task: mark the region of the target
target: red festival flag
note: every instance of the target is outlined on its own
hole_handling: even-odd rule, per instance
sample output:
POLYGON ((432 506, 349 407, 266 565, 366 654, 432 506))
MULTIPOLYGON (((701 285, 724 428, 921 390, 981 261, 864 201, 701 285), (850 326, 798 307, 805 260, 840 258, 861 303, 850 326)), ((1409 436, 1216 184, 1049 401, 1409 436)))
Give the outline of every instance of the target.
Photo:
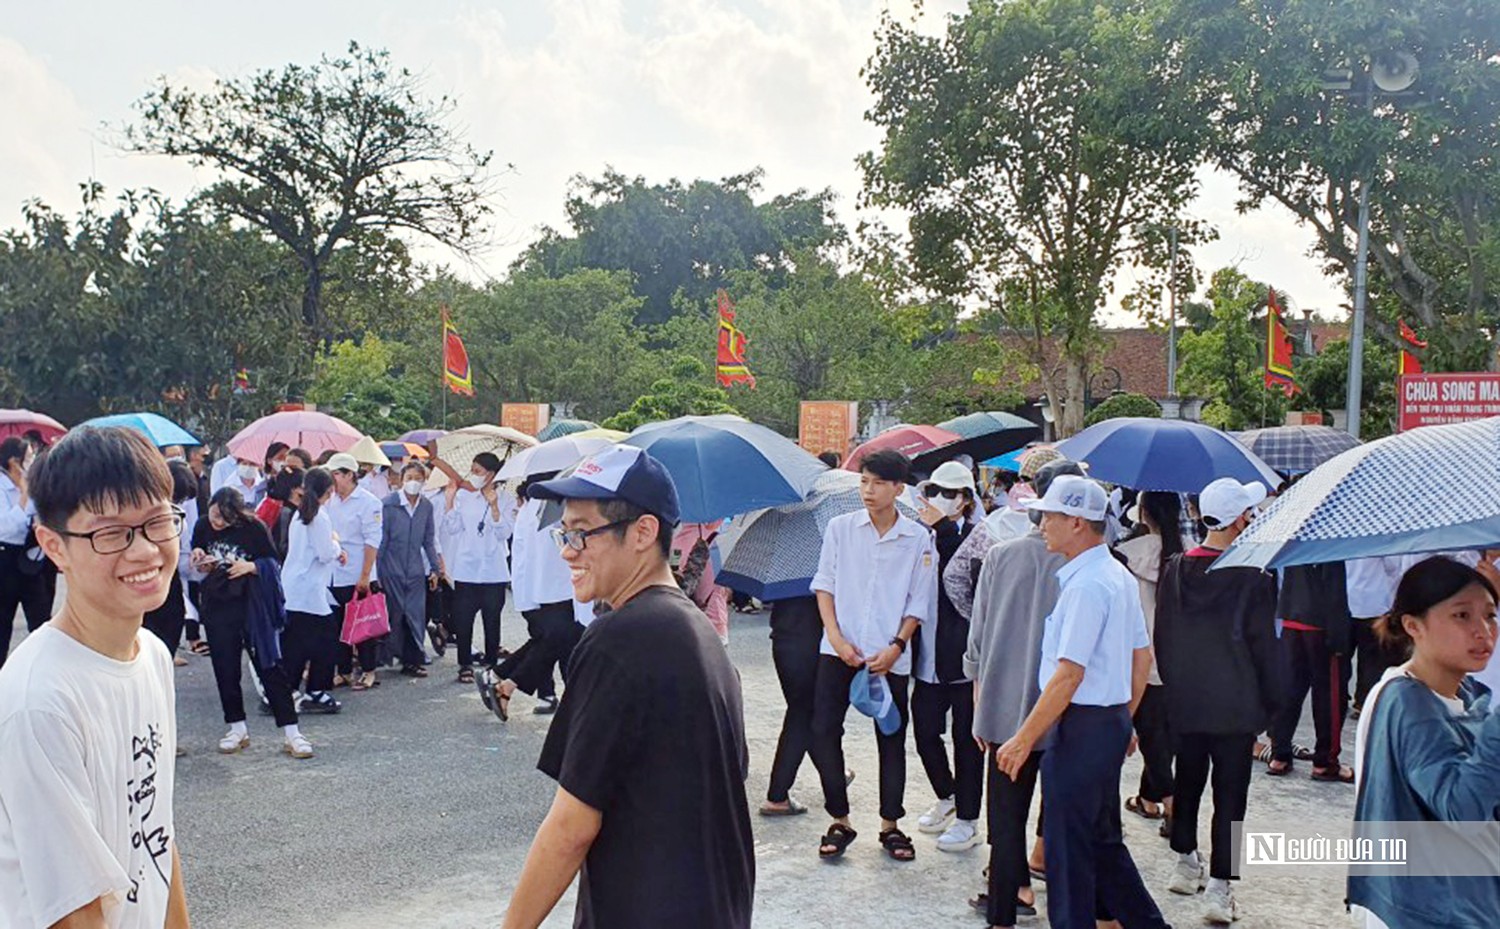
POLYGON ((1278 387, 1288 398, 1298 391, 1293 368, 1293 346, 1284 323, 1282 311, 1278 304, 1274 289, 1268 289, 1267 318, 1268 322, 1267 343, 1264 382, 1266 387, 1278 387))
POLYGON ((450 319, 447 307, 442 307, 444 380, 448 388, 455 393, 467 396, 474 396, 471 367, 464 343, 450 319))
POLYGON ((756 385, 755 379, 748 369, 746 358, 748 339, 734 326, 735 312, 726 291, 720 288, 717 293, 718 315, 718 340, 716 370, 717 379, 720 386, 727 387, 735 383, 747 383, 753 389, 756 385))
POLYGON ((1428 347, 1428 342, 1419 339, 1416 333, 1402 320, 1398 320, 1398 329, 1400 338, 1404 344, 1400 354, 1398 375, 1403 375, 1423 373, 1423 367, 1419 358, 1406 347, 1424 349, 1428 347))

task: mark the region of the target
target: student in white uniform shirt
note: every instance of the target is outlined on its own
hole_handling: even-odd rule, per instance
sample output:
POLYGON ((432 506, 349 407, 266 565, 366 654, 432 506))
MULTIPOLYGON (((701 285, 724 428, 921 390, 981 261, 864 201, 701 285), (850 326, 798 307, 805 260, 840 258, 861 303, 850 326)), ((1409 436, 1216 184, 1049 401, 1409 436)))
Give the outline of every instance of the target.
POLYGON ((834 518, 825 531, 819 566, 811 586, 817 598, 824 628, 814 693, 812 757, 821 778, 827 812, 834 820, 818 849, 822 858, 838 858, 857 835, 851 824, 842 741, 844 720, 850 703, 850 685, 860 668, 884 679, 900 719, 899 729, 887 736, 875 730, 879 756, 880 843, 896 861, 912 861, 916 854, 910 838, 898 828, 904 811, 909 680, 912 662, 909 646, 921 623, 931 621, 936 602, 937 558, 930 531, 896 511, 895 502, 905 489, 910 463, 896 451, 884 450, 867 455, 861 462, 861 496, 866 509, 834 518))
POLYGON ((483 695, 494 695, 494 710, 503 721, 508 719, 510 699, 517 690, 536 696, 538 703, 533 712, 541 716, 555 712, 558 704, 553 673, 557 667, 566 683, 569 658, 582 632, 584 622, 592 619, 592 604, 581 604, 573 598, 571 571, 550 532, 556 521, 543 525, 542 512, 546 501, 526 498, 527 485, 557 476, 545 473, 529 480, 519 488, 520 505, 512 537, 512 588, 515 606, 527 621, 529 641, 491 671, 482 672, 483 695))
POLYGON ((17 606, 24 608, 28 630, 34 630, 47 621, 51 613, 53 594, 46 575, 38 565, 28 564, 32 522, 35 511, 27 486, 30 451, 28 444, 20 437, 9 437, 0 443, 0 667, 4 664, 11 639, 17 606))
POLYGON ((115 929, 187 929, 189 920, 174 819, 176 724, 172 659, 161 641, 141 627, 143 614, 163 604, 178 555, 183 516, 170 503, 172 486, 165 461, 143 436, 128 429, 83 427, 61 438, 30 474, 42 549, 67 577, 66 597, 56 617, 26 638, 0 675, 0 927, 88 926, 115 929))
MULTIPOLYGON (((338 605, 337 615, 342 628, 344 609, 352 599, 369 595, 377 579, 376 562, 382 534, 382 501, 357 485, 359 464, 350 454, 338 453, 331 457, 326 466, 333 476, 335 492, 326 508, 332 527, 348 559, 334 568, 331 590, 338 605)), ((376 670, 385 638, 363 642, 359 647, 361 674, 352 680, 351 689, 361 691, 378 685, 376 670)), ((339 674, 347 679, 352 677, 354 650, 341 644, 339 674)))
POLYGON ((479 661, 490 668, 509 653, 501 648, 501 618, 510 574, 507 562, 507 543, 514 525, 516 510, 515 498, 495 482, 502 463, 494 453, 482 452, 474 457, 468 475, 461 475, 449 464, 434 456, 433 466, 444 473, 449 482, 445 490, 444 525, 453 549, 442 552, 454 586, 452 621, 459 668, 458 682, 474 683, 472 644, 475 616, 483 614, 484 651, 479 661))

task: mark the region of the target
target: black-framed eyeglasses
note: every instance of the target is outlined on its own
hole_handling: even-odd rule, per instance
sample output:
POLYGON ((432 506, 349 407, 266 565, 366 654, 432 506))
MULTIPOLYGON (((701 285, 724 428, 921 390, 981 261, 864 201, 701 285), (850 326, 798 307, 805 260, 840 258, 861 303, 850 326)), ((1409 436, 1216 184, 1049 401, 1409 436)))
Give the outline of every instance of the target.
POLYGON ((578 552, 585 551, 588 539, 605 532, 632 523, 633 519, 615 521, 589 530, 577 529, 566 530, 559 528, 552 529, 552 536, 559 549, 570 548, 578 552))
POLYGON ((88 539, 96 554, 107 555, 123 552, 132 546, 138 533, 154 544, 160 544, 179 538, 184 530, 185 512, 174 505, 170 513, 155 517, 142 524, 134 526, 108 526, 85 533, 57 530, 59 534, 67 537, 88 539))

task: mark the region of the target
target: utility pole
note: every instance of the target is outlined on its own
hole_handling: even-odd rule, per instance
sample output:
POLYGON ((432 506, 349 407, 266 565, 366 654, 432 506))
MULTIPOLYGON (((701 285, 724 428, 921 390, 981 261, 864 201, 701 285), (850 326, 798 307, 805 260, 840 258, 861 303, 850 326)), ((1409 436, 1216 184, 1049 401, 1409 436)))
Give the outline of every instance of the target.
POLYGON ((1170 249, 1168 286, 1169 314, 1168 364, 1167 375, 1167 394, 1169 398, 1177 398, 1177 328, 1176 321, 1177 299, 1175 284, 1175 274, 1178 250, 1178 230, 1175 226, 1170 229, 1170 249))
MULTIPOLYGON (((1354 438, 1359 439, 1360 429, 1363 370, 1363 350, 1367 295, 1368 245, 1370 217, 1370 194, 1375 168, 1371 164, 1360 182, 1353 303, 1350 339, 1350 356, 1347 383, 1346 407, 1348 420, 1347 431, 1354 438)), ((1374 109, 1374 81, 1367 74, 1366 105, 1371 114, 1374 109)))

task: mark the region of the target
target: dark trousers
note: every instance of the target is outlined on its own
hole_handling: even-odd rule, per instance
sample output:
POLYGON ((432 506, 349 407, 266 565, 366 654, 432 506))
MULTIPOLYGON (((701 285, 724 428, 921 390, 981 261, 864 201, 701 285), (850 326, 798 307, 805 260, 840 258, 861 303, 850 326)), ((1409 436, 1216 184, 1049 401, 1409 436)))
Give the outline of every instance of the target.
POLYGON ((803 759, 811 750, 813 738, 813 713, 820 646, 823 630, 815 598, 803 597, 772 603, 770 629, 772 659, 786 707, 771 770, 767 798, 772 803, 786 802, 803 759))
POLYGON ((1212 774, 1212 803, 1210 877, 1229 881, 1238 877, 1234 852, 1233 823, 1245 820, 1253 760, 1251 753, 1256 733, 1228 734, 1181 733, 1175 737, 1177 780, 1170 840, 1173 851, 1183 855, 1197 850, 1198 822, 1202 796, 1212 774))
POLYGON ((457 661, 460 668, 472 668, 476 657, 472 651, 475 616, 482 615, 485 644, 481 664, 493 666, 498 659, 500 648, 501 616, 506 598, 507 583, 472 583, 457 581, 454 588, 452 620, 457 652, 457 661))
POLYGON ((1129 705, 1102 707, 1070 704, 1055 726, 1052 741, 1043 754, 1040 770, 1047 811, 1044 828, 1045 854, 1048 882, 1048 919, 1052 929, 1093 929, 1099 906, 1129 929, 1151 929, 1168 925, 1144 885, 1124 841, 1118 815, 1120 774, 1131 732, 1129 705))
POLYGON ((1354 619, 1352 633, 1357 665, 1357 673, 1353 698, 1354 706, 1362 708, 1370 691, 1388 669, 1401 663, 1405 659, 1380 643, 1374 632, 1375 619, 1354 619))
POLYGON ((1014 781, 995 765, 993 752, 982 755, 982 762, 987 767, 988 795, 987 821, 990 847, 986 918, 990 926, 1015 926, 1017 897, 1021 888, 1030 886, 1026 827, 1034 794, 1042 752, 1032 752, 1014 781))
MULTIPOLYGON (((845 719, 850 704, 849 688, 857 670, 835 656, 820 655, 815 684, 813 723, 812 757, 821 779, 827 812, 834 818, 848 817, 849 808, 842 741, 845 719)), ((887 674, 885 680, 902 723, 895 733, 886 737, 875 728, 878 751, 880 815, 884 820, 897 821, 905 815, 903 803, 906 774, 906 735, 909 718, 907 676, 887 674)))
POLYGON ((984 784, 984 754, 975 742, 972 733, 974 710, 973 684, 969 682, 934 684, 915 681, 910 703, 914 738, 917 751, 930 783, 939 799, 955 798, 957 819, 976 822, 979 818, 984 784), (951 711, 952 719, 953 760, 951 766, 943 734, 951 711))
POLYGON ((1282 708, 1272 726, 1273 759, 1290 763, 1293 758, 1293 737, 1301 717, 1302 707, 1311 689, 1315 740, 1313 765, 1318 768, 1338 766, 1341 750, 1341 731, 1345 715, 1347 694, 1344 686, 1341 657, 1328 649, 1325 633, 1320 630, 1302 630, 1283 627, 1280 646, 1288 688, 1282 708))
POLYGON ((161 639, 170 653, 175 654, 180 645, 186 618, 186 608, 180 575, 174 571, 169 587, 168 595, 161 607, 146 614, 143 618, 143 626, 161 639))
POLYGON ((1147 685, 1134 718, 1134 726, 1138 739, 1143 762, 1143 768, 1137 793, 1141 799, 1159 804, 1174 794, 1173 747, 1168 719, 1166 691, 1165 685, 1147 685))
POLYGON ((528 624, 529 640, 496 667, 496 674, 502 680, 511 680, 522 692, 540 697, 554 697, 556 692, 553 672, 571 652, 577 641, 572 600, 543 605, 535 610, 521 611, 528 624))
POLYGON ((243 722, 246 718, 242 688, 242 652, 248 653, 253 668, 262 685, 278 726, 294 725, 298 722, 290 683, 282 665, 264 666, 251 644, 246 630, 246 604, 242 601, 218 601, 206 600, 202 621, 211 652, 211 661, 226 723, 243 722))
MULTIPOLYGON (((201 581, 188 580, 186 584, 187 599, 196 610, 201 610, 201 581)), ((188 642, 195 642, 201 640, 201 623, 197 620, 190 619, 185 622, 184 631, 188 642)))
POLYGON ((298 611, 288 611, 287 623, 282 635, 283 667, 293 689, 299 689, 305 669, 308 693, 326 692, 332 688, 335 668, 339 654, 340 619, 337 612, 322 616, 298 611))
POLYGON ((427 600, 430 593, 426 577, 420 577, 391 582, 388 577, 383 584, 391 629, 389 647, 405 668, 421 667, 426 663, 427 655, 425 651, 427 600), (421 615, 407 615, 406 605, 422 603, 421 615))
POLYGON ((49 620, 55 597, 56 571, 48 564, 23 566, 26 551, 20 546, 5 546, 0 552, 0 667, 4 664, 11 643, 15 615, 18 608, 23 610, 28 631, 34 631, 49 620))

